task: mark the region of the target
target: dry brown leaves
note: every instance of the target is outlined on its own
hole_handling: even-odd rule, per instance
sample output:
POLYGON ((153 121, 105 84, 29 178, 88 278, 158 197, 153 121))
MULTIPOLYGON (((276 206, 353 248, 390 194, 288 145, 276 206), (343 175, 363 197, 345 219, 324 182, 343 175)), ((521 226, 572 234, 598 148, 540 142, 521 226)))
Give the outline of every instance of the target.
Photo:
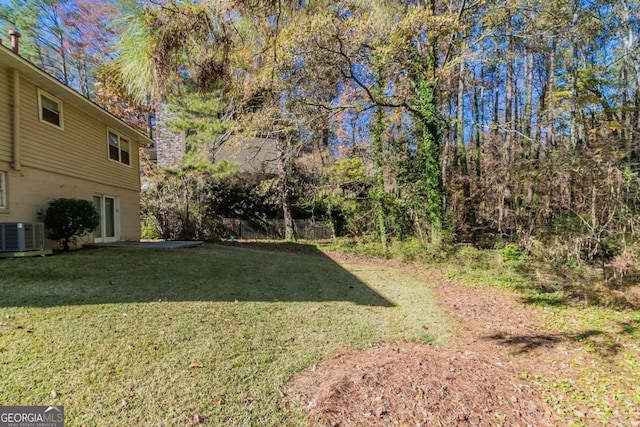
POLYGON ((320 420, 319 424, 339 426, 393 426, 510 425, 524 425, 547 426, 556 425, 557 420, 536 387, 520 378, 517 370, 498 359, 490 360, 486 355, 447 348, 440 349, 425 345, 409 345, 397 348, 379 348, 356 353, 331 362, 314 373, 307 372, 293 378, 288 385, 296 394, 311 416, 320 420))

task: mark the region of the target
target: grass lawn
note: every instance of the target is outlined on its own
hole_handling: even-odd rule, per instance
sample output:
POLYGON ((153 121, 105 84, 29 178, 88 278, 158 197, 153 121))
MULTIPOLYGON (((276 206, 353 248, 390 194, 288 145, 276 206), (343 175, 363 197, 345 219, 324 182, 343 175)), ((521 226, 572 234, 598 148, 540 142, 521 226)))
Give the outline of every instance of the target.
POLYGON ((0 405, 64 405, 66 426, 183 426, 191 424, 196 414, 210 425, 259 426, 300 425, 303 421, 303 411, 291 413, 282 406, 283 384, 291 374, 358 348, 416 339, 443 344, 449 335, 448 327, 426 283, 409 275, 368 264, 338 263, 311 247, 304 253, 277 252, 216 245, 188 249, 156 250, 103 248, 48 257, 0 260, 0 405))

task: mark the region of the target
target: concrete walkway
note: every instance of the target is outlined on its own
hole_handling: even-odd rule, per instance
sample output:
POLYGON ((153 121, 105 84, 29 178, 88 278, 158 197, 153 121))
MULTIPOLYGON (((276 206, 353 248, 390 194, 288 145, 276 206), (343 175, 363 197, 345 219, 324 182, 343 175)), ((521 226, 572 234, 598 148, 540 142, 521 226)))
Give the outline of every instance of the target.
POLYGON ((136 248, 147 249, 170 249, 201 246, 204 243, 200 241, 150 241, 146 242, 123 242, 103 243, 99 243, 84 245, 86 247, 94 247, 98 248, 103 247, 136 248))

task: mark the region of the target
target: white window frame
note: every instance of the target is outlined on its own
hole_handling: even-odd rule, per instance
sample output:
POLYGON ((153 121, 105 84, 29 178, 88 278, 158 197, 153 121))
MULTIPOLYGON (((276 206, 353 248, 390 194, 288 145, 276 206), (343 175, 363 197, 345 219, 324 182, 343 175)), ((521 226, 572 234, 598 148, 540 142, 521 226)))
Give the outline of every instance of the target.
POLYGON ((131 152, 132 143, 131 138, 124 136, 118 132, 113 130, 114 129, 107 128, 107 156, 110 161, 116 162, 126 166, 131 167, 132 161, 132 150, 131 152), (117 144, 118 155, 118 159, 111 158, 111 135, 117 136, 118 146, 117 144), (124 151, 128 153, 128 162, 122 161, 122 152, 124 151), (126 141, 127 149, 123 151, 123 141, 126 141))
POLYGON ((0 210, 3 210, 8 208, 7 203, 7 173, 4 171, 0 171, 0 210))
POLYGON ((62 101, 58 98, 38 88, 37 90, 38 98, 38 102, 39 120, 43 123, 61 130, 64 130, 64 122, 63 105, 62 101), (42 100, 44 96, 51 101, 56 102, 58 109, 59 125, 58 125, 47 120, 44 117, 43 110, 44 108, 42 100))

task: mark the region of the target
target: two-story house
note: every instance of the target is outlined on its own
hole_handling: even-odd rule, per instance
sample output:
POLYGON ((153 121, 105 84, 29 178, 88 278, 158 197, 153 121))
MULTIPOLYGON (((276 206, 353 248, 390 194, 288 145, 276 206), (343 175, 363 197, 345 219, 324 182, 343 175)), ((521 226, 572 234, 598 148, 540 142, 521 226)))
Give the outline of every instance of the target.
POLYGON ((19 34, 12 32, 11 37, 11 49, 0 45, 0 222, 38 222, 38 212, 46 209, 48 202, 61 197, 92 200, 100 211, 101 223, 88 242, 137 241, 140 237, 140 199, 139 146, 149 146, 153 142, 146 136, 19 56, 19 34))

